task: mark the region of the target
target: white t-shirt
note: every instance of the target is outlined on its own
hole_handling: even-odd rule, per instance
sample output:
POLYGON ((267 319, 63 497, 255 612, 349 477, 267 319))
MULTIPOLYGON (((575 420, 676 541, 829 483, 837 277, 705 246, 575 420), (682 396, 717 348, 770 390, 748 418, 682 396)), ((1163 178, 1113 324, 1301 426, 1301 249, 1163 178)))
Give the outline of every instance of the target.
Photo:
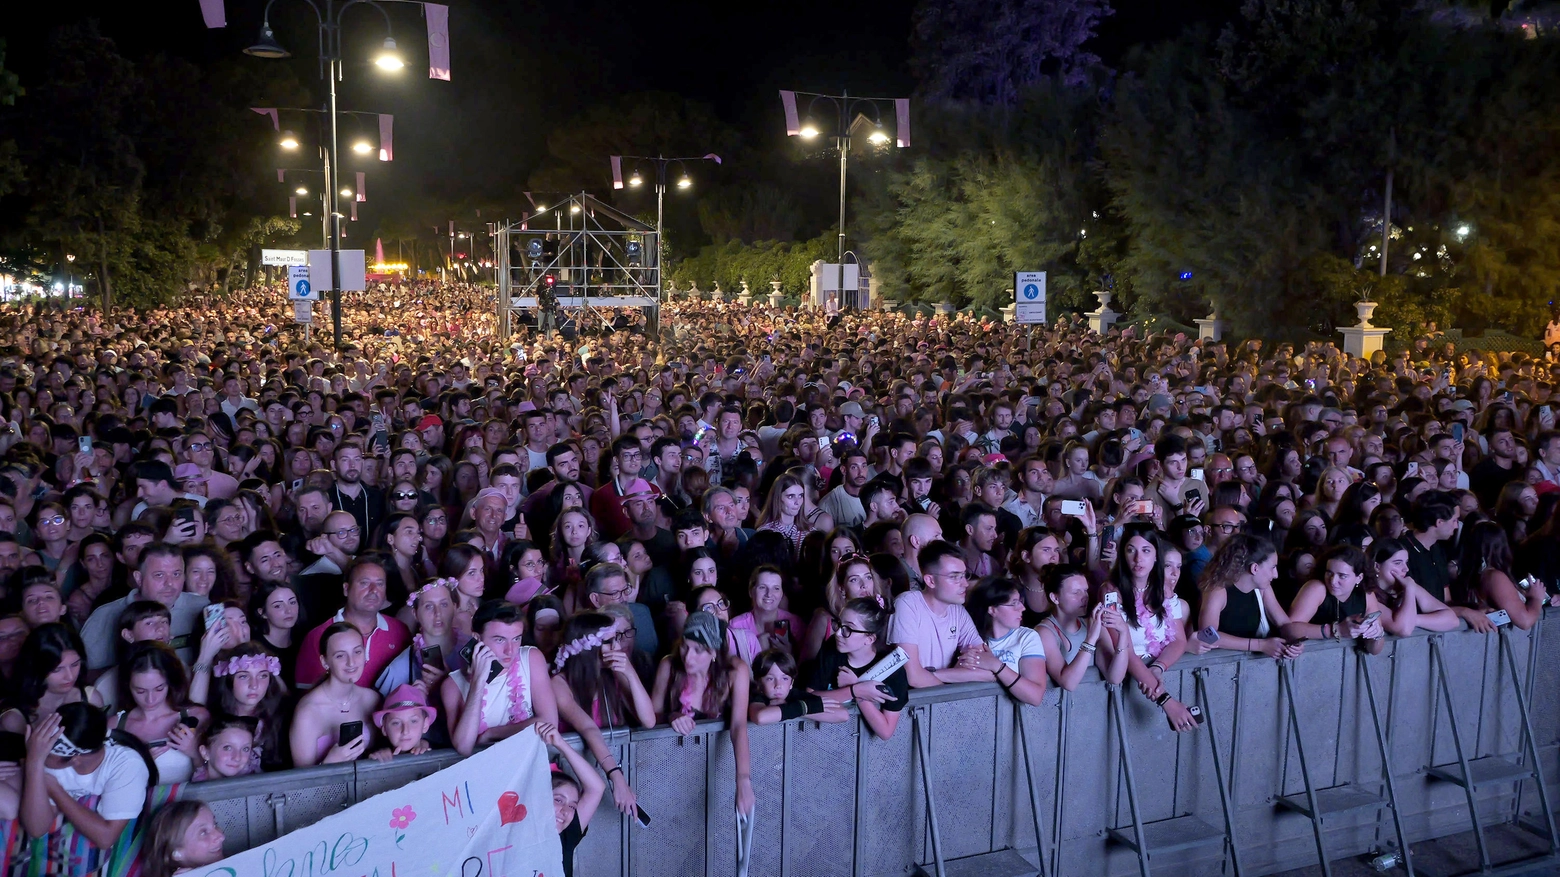
POLYGON ((1033 629, 1020 626, 998 639, 988 640, 987 644, 991 651, 1010 669, 1020 673, 1020 661, 1029 658, 1038 658, 1043 660, 1045 656, 1043 645, 1038 633, 1033 629))
POLYGON ((922 666, 936 670, 951 667, 960 648, 980 646, 983 642, 968 612, 961 606, 951 606, 945 615, 940 617, 933 614, 921 591, 909 591, 897 597, 890 627, 890 641, 896 644, 905 643, 916 645, 922 666))
POLYGON ((67 794, 76 799, 91 795, 99 798, 95 811, 106 820, 133 819, 139 815, 145 805, 149 775, 145 762, 136 751, 125 746, 108 745, 102 762, 95 772, 85 775, 78 773, 71 767, 60 769, 45 768, 47 774, 55 778, 67 794))

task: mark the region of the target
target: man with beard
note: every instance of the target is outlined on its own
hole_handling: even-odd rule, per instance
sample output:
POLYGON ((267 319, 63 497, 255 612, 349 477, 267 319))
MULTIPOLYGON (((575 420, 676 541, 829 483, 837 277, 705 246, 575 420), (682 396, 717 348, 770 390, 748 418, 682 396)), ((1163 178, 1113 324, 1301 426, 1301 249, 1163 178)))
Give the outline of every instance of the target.
MULTIPOLYGON (((627 495, 629 486, 639 479, 639 473, 644 461, 644 455, 639 442, 630 436, 621 436, 613 442, 612 448, 614 469, 612 480, 594 491, 588 503, 589 508, 602 538, 609 541, 616 540, 630 529, 630 521, 623 507, 624 499, 627 495)), ((647 485, 652 492, 658 492, 654 485, 647 485)))
POLYGON ((831 516, 837 526, 860 527, 866 520, 867 514, 860 498, 861 489, 867 483, 869 468, 866 453, 858 447, 851 447, 843 456, 841 463, 844 471, 841 484, 824 497, 817 505, 831 516))
POLYGON ((344 443, 335 449, 333 461, 334 484, 331 491, 332 507, 348 512, 355 518, 362 533, 372 533, 384 514, 384 495, 380 488, 365 485, 360 479, 364 458, 362 448, 355 444, 344 443))
POLYGON ((551 510, 550 495, 568 484, 577 484, 588 506, 593 492, 589 487, 578 482, 582 457, 573 442, 559 442, 549 447, 546 454, 547 468, 553 475, 552 480, 534 489, 520 507, 533 541, 545 551, 549 548, 551 533, 555 518, 551 510))

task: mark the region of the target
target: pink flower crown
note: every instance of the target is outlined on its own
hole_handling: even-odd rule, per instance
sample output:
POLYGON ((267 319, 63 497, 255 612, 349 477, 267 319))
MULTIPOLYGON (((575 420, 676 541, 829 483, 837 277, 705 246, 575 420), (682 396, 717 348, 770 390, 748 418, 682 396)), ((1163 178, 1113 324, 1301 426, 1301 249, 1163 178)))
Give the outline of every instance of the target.
POLYGON ((275 676, 280 676, 282 669, 279 659, 272 655, 262 655, 252 654, 233 657, 224 662, 218 662, 213 669, 214 675, 218 677, 233 675, 242 670, 249 671, 257 671, 264 670, 275 676))
POLYGON ((568 660, 573 657, 591 650, 600 648, 606 639, 613 635, 616 628, 615 624, 611 627, 605 628, 578 638, 561 647, 555 657, 555 672, 561 672, 568 660))
POLYGON ((419 596, 432 589, 441 587, 446 588, 453 598, 457 589, 458 579, 454 578, 437 578, 409 595, 406 606, 414 608, 419 596))

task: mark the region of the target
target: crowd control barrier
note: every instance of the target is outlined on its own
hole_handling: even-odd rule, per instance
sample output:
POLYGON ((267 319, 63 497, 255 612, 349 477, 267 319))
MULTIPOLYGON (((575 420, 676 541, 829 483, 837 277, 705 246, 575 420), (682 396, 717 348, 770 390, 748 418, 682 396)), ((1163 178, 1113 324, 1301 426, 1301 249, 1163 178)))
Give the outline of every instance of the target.
MULTIPOLYGON (((1518 826, 1534 864, 1558 861, 1547 787, 1560 773, 1560 632, 1543 632, 1556 619, 1524 632, 1509 626, 1492 635, 1461 631, 1388 640, 1382 655, 1363 655, 1346 643, 1314 642, 1292 663, 1219 651, 1180 660, 1165 676, 1166 688, 1185 703, 1201 705, 1206 723, 1195 732, 1177 734, 1133 685, 1108 686, 1095 673, 1073 693, 1050 688, 1043 705, 1019 707, 995 684, 947 686, 915 692, 892 739, 875 739, 859 720, 830 725, 801 721, 750 729, 752 781, 757 801, 750 874, 867 877, 923 872, 934 875, 1259 875, 1357 856, 1397 853, 1399 874, 1416 866, 1397 846, 1474 831, 1502 823, 1518 826)), ((730 875, 735 863, 734 772, 730 742, 718 723, 707 723, 688 736, 665 727, 607 733, 652 823, 645 829, 604 802, 577 854, 579 877, 730 875)), ((210 803, 234 853, 448 766, 458 756, 438 753, 381 763, 366 761, 188 785, 181 795, 210 803)), ((1503 854, 1480 830, 1477 854, 1498 867, 1503 854)))

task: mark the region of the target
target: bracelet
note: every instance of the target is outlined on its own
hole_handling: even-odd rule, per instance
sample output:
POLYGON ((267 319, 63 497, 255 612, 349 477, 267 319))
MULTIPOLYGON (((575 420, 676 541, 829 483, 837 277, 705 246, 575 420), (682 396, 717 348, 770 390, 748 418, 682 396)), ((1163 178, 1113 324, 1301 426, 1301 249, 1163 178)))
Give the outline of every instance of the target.
POLYGON ((622 772, 621 765, 612 768, 606 771, 606 776, 610 776, 614 772, 622 772))
POLYGON ((1092 643, 1084 642, 1079 645, 1079 650, 1091 653, 1097 651, 1097 646, 1092 643))
POLYGON ((1085 532, 1086 537, 1091 539, 1100 537, 1100 533, 1096 532, 1089 532, 1085 532))
POLYGON ((1164 692, 1158 697, 1153 700, 1155 704, 1162 707, 1170 698, 1170 694, 1168 692, 1164 692))
POLYGON ((196 674, 206 673, 212 671, 212 665, 204 663, 197 663, 192 666, 192 671, 196 674))

